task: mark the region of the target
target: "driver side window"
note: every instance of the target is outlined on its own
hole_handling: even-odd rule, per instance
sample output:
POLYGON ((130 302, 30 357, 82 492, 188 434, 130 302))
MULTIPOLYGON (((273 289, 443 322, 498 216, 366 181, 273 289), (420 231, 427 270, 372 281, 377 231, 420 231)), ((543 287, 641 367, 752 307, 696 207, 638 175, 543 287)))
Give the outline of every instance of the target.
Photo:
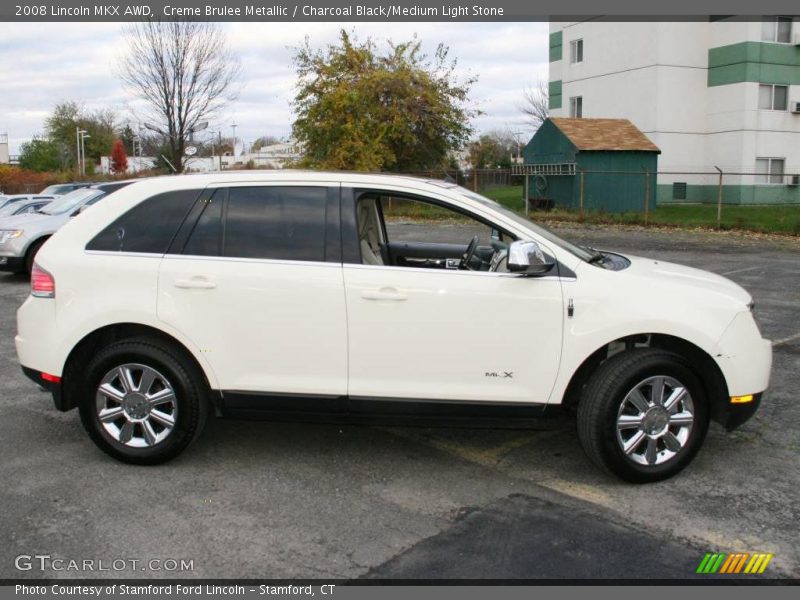
POLYGON ((486 271, 496 270, 498 257, 505 252, 512 239, 508 234, 470 216, 437 203, 400 195, 374 192, 364 192, 357 197, 356 208, 357 231, 362 264, 373 265, 435 269, 486 271), (465 262, 465 254, 470 254, 469 263, 465 262))

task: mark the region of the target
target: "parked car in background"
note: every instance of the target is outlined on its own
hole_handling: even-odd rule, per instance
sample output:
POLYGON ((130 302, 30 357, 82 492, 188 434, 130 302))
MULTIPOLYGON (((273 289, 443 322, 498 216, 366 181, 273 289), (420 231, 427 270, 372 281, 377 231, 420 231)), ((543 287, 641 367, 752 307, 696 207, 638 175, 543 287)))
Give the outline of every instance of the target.
POLYGON ((0 209, 1 209, 8 205, 29 200, 52 200, 56 198, 56 195, 36 194, 16 194, 12 195, 0 195, 0 209))
POLYGON ((89 436, 104 452, 127 463, 154 464, 174 458, 200 433, 212 403, 219 415, 314 416, 325 418, 433 418, 456 424, 472 419, 485 426, 505 422, 517 427, 554 409, 576 417, 579 442, 594 463, 628 481, 645 482, 667 478, 687 466, 701 447, 711 419, 732 430, 754 415, 769 381, 772 351, 754 321, 752 296, 735 283, 716 274, 669 263, 576 246, 501 205, 452 183, 362 173, 232 172, 141 180, 68 224, 42 249, 32 272, 31 295, 18 312, 17 352, 25 374, 51 392, 58 410, 78 409, 89 436), (445 218, 400 231, 389 216, 402 204, 420 215, 436 211, 445 218))
POLYGON ((73 217, 78 215, 85 206, 93 204, 115 191, 127 185, 133 181, 123 181, 96 185, 75 190, 54 200, 38 212, 8 217, 0 221, 0 270, 21 273, 31 271, 34 259, 39 250, 49 237, 73 217))
POLYGON ((49 186, 40 192, 40 194, 44 194, 63 195, 78 189, 89 187, 96 184, 93 182, 74 182, 72 183, 56 184, 49 186))
POLYGON ((35 213, 47 206, 53 201, 53 198, 38 197, 7 204, 0 209, 0 221, 4 218, 18 215, 35 213))

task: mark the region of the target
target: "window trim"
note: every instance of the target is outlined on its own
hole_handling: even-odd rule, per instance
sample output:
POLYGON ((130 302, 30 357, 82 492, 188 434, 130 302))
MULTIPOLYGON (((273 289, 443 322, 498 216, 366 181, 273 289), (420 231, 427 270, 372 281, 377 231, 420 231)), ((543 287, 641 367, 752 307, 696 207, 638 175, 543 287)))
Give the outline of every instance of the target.
POLYGON ((785 171, 786 161, 786 157, 778 157, 756 156, 756 171, 757 169, 758 161, 765 160, 767 161, 767 172, 763 174, 756 173, 755 177, 756 177, 755 185, 784 185, 786 175, 785 171), (783 165, 780 175, 772 173, 772 167, 773 161, 780 161, 783 165), (767 181, 758 181, 758 177, 766 177, 767 181), (780 181, 770 181, 774 177, 780 177, 780 181))

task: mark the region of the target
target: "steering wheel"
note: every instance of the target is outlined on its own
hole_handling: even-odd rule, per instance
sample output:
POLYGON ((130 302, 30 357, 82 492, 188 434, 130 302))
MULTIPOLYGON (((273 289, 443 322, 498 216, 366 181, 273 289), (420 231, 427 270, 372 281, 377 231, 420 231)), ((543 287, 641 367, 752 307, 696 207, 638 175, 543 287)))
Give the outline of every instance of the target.
POLYGON ((479 245, 480 237, 477 235, 472 238, 472 239, 462 257, 459 269, 476 270, 471 267, 471 262, 479 245))

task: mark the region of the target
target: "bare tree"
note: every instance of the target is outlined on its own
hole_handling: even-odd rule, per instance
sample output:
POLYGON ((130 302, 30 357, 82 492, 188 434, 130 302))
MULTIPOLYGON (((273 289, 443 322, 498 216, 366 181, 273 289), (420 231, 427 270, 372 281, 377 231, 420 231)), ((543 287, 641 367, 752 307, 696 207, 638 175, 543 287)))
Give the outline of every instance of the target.
POLYGON ((235 99, 234 83, 240 71, 240 61, 228 50, 224 34, 217 24, 206 22, 163 22, 152 20, 129 25, 124 31, 127 44, 127 53, 120 61, 120 76, 129 90, 144 101, 144 110, 138 117, 145 127, 165 137, 170 160, 178 172, 183 172, 183 156, 186 143, 194 130, 213 117, 225 103, 235 99))
POLYGON ((524 115, 526 124, 535 130, 539 128, 543 121, 547 119, 549 115, 549 94, 548 83, 544 80, 539 79, 532 87, 526 88, 523 92, 523 102, 518 108, 524 115))

